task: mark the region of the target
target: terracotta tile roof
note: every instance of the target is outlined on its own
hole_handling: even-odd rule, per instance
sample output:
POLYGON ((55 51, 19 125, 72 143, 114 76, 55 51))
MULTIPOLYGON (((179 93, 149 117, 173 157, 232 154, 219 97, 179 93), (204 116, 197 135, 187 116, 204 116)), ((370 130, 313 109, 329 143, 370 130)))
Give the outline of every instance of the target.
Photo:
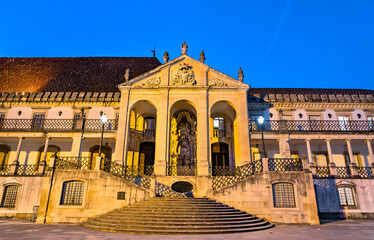
POLYGON ((261 101, 272 102, 374 102, 374 90, 360 89, 325 89, 303 88, 251 88, 248 93, 248 102, 257 102, 261 101))
POLYGON ((128 67, 130 70, 130 78, 133 78, 155 68, 161 64, 157 58, 151 57, 72 57, 50 58, 10 58, 0 57, 0 92, 112 92, 119 91, 116 85, 125 82, 124 74, 128 67))
POLYGON ((369 94, 374 95, 374 90, 358 89, 330 89, 308 88, 252 88, 249 90, 249 94, 304 94, 302 95, 311 94, 319 94, 317 95, 325 94, 330 95, 328 94, 332 94, 339 95, 337 94, 348 95, 357 95, 362 94, 366 95, 369 94))

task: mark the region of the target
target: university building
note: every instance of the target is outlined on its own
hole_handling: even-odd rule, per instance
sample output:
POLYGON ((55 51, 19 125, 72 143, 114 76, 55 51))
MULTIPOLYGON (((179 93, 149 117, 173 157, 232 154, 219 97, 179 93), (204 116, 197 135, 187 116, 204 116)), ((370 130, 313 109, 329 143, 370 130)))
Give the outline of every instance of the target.
MULTIPOLYGON (((144 221, 124 219, 129 214, 147 217, 146 211, 161 215, 163 210, 175 206, 173 219, 183 216, 182 209, 199 214, 217 215, 202 231, 229 229, 233 232, 269 228, 274 223, 296 223, 319 224, 320 219, 374 219, 373 145, 374 141, 374 90, 350 89, 325 89, 253 88, 243 82, 244 74, 240 67, 237 80, 206 65, 203 50, 198 60, 187 55, 188 46, 184 42, 181 56, 169 61, 169 56, 166 51, 161 64, 156 57, 0 58, 0 216, 32 218, 38 223, 83 222, 84 226, 102 230, 126 232, 128 220, 140 222, 137 228, 147 232, 144 221), (231 219, 223 228, 213 225, 219 218, 231 219)), ((181 226, 179 231, 188 231, 181 226)))

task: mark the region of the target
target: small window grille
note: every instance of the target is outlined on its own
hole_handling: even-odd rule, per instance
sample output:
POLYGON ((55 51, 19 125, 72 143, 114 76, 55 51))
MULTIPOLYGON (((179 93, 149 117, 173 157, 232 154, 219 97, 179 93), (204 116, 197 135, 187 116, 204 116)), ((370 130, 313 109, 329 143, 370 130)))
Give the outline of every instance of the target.
POLYGON ((63 187, 60 205, 82 205, 83 200, 84 186, 84 182, 80 181, 67 181, 69 182, 64 182, 63 187))
POLYGON ((293 184, 287 183, 275 183, 277 184, 273 184, 273 191, 274 207, 279 208, 295 208, 296 206, 294 193, 293 184))
POLYGON ((351 187, 339 187, 338 189, 340 201, 341 206, 356 206, 353 192, 353 188, 351 187))
POLYGON ((15 185, 9 185, 4 188, 4 192, 1 204, 2 209, 3 208, 15 208, 17 197, 19 189, 19 186, 15 185))

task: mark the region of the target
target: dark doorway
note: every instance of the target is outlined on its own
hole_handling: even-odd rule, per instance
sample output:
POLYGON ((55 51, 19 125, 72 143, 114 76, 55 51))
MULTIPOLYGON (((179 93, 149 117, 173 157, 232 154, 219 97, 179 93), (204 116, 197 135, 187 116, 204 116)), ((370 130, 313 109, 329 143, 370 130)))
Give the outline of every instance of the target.
POLYGON ((215 173, 222 172, 223 168, 224 167, 229 167, 229 151, 228 144, 224 143, 216 143, 212 144, 212 159, 213 175, 218 175, 215 173))
POLYGON ((144 142, 140 144, 139 156, 140 154, 139 161, 139 167, 144 169, 144 174, 149 175, 151 175, 153 172, 154 161, 155 155, 155 143, 153 142, 144 142))

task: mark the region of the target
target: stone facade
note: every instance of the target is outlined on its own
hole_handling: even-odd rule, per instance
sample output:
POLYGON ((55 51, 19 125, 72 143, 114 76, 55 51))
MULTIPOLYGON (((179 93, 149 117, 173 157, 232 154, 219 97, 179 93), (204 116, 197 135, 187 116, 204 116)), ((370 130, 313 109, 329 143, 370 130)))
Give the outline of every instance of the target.
MULTIPOLYGON (((318 224, 320 217, 372 218, 374 211, 370 204, 373 200, 374 90, 336 89, 256 89, 243 82, 244 74, 240 67, 238 80, 209 67, 205 62, 205 52, 201 53, 200 62, 187 55, 188 46, 184 43, 181 47, 182 55, 169 61, 169 55, 165 52, 164 65, 152 58, 152 64, 144 64, 147 59, 139 58, 139 65, 135 64, 136 58, 131 58, 131 64, 123 64, 123 69, 116 68, 115 80, 121 81, 116 92, 101 92, 99 85, 97 90, 84 91, 84 84, 90 85, 89 81, 79 76, 80 85, 68 92, 51 88, 63 82, 67 76, 55 83, 48 82, 45 92, 8 92, 14 86, 8 86, 0 94, 0 162, 1 200, 0 215, 7 216, 32 217, 35 206, 39 206, 37 222, 81 222, 90 217, 157 196, 179 196, 210 197, 273 222, 318 224), (104 115, 108 119, 104 124, 101 119, 104 115), (265 120, 259 123, 260 115, 265 120), (147 65, 150 69, 139 69, 147 65)), ((101 76, 96 68, 108 60, 98 58, 93 76, 101 76)), ((6 74, 0 74, 5 80, 18 79, 15 72, 7 79, 6 74)))

